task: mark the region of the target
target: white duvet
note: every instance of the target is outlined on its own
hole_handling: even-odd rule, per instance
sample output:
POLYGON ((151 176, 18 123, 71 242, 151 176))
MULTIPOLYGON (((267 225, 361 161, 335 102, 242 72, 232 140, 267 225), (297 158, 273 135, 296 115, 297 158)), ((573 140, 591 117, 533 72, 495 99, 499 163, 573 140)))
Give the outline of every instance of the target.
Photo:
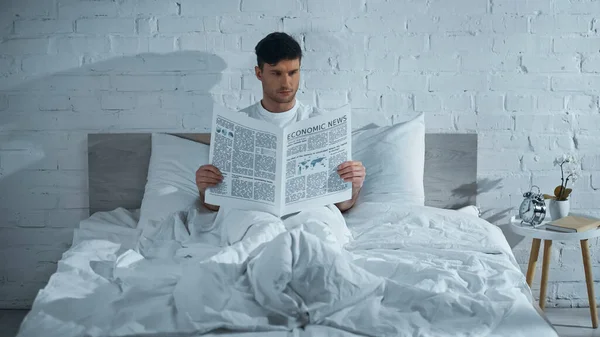
POLYGON ((81 223, 74 236, 73 245, 63 256, 47 286, 39 292, 31 310, 23 322, 18 336, 186 336, 239 334, 250 336, 556 336, 556 332, 536 313, 524 278, 500 230, 484 220, 458 212, 427 207, 394 208, 389 204, 363 204, 349 215, 347 224, 354 239, 342 248, 329 226, 319 219, 302 219, 311 225, 288 226, 280 221, 262 221, 253 226, 238 217, 225 219, 227 227, 247 228, 231 245, 223 246, 223 226, 212 227, 214 214, 190 210, 176 213, 140 236, 134 215, 122 209, 95 215, 81 223))

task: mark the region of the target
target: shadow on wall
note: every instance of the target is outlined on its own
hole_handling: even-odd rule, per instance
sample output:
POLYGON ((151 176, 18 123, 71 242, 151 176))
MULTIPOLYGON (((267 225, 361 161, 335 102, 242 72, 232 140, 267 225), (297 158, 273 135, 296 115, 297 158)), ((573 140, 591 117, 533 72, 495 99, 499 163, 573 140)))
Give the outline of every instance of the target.
POLYGON ((492 180, 486 178, 470 183, 461 185, 451 190, 451 194, 453 198, 459 198, 465 200, 466 202, 455 204, 448 208, 455 209, 473 204, 475 199, 476 199, 477 195, 499 188, 500 182, 501 184, 501 179, 492 180))
MULTIPOLYGON (((221 73, 228 67, 222 58, 212 53, 188 51, 162 54, 143 54, 108 59, 76 68, 36 77, 30 77, 19 83, 3 81, 0 90, 0 222, 2 226, 43 227, 46 222, 61 222, 65 215, 58 210, 67 210, 73 214, 86 214, 88 205, 87 166, 87 134, 101 132, 134 132, 208 131, 215 104, 222 103, 221 94, 229 88, 229 78, 221 73)), ((24 231, 12 231, 5 235, 23 235, 21 238, 7 238, 7 243, 13 239, 24 244, 34 244, 24 235, 24 231)), ((76 223, 53 223, 52 227, 74 227, 76 223)), ((57 241, 69 243, 72 237, 66 235, 57 241)), ((78 219, 73 216, 64 221, 74 222, 78 219)))
MULTIPOLYGON (((508 226, 507 221, 511 214, 512 208, 505 208, 507 209, 482 210, 481 217, 482 218, 489 222, 497 225, 501 229, 511 248, 513 248, 523 240, 523 237, 514 233, 508 226)), ((452 190, 452 195, 456 197, 471 198, 473 191, 477 191, 475 195, 479 195, 497 189, 501 188, 502 179, 493 179, 483 178, 474 183, 462 185, 457 188, 452 190)))
POLYGON ((494 189, 498 189, 502 180, 498 179, 492 180, 493 179, 483 178, 485 179, 480 179, 476 182, 471 183, 462 185, 452 190, 452 196, 457 197, 462 197, 466 198, 473 197, 472 193, 475 191, 477 196, 482 193, 488 192, 494 189))

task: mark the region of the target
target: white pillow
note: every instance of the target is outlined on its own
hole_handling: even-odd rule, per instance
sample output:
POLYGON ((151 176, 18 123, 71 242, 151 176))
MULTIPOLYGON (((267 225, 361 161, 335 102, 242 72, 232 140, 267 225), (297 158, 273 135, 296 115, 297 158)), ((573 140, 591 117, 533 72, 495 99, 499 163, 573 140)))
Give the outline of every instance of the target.
POLYGON ((145 190, 140 211, 140 218, 138 222, 138 228, 143 229, 151 221, 161 221, 174 212, 184 210, 199 201, 199 194, 195 180, 195 172, 200 166, 208 163, 209 157, 209 146, 197 142, 166 134, 154 133, 152 137, 152 147, 145 190))
POLYGON ((473 205, 470 205, 462 207, 458 209, 457 210, 457 211, 468 214, 473 216, 480 217, 481 215, 481 213, 478 207, 473 205))
POLYGON ((425 155, 425 128, 424 115, 421 113, 414 118, 408 121, 389 126, 374 126, 370 125, 354 131, 352 135, 352 159, 362 162, 366 169, 367 174, 356 205, 365 202, 390 202, 400 205, 416 205, 423 206, 425 201, 424 184, 423 180, 425 155))

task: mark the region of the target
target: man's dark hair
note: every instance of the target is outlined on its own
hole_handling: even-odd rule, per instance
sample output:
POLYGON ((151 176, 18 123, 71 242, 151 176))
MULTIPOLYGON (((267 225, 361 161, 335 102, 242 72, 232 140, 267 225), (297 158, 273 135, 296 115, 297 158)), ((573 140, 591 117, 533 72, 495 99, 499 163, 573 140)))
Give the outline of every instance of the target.
POLYGON ((292 60, 297 59, 301 60, 302 56, 301 48, 297 41, 294 38, 287 34, 282 32, 272 32, 256 44, 255 50, 257 57, 257 63, 260 69, 262 70, 265 63, 273 65, 277 64, 280 60, 292 60))

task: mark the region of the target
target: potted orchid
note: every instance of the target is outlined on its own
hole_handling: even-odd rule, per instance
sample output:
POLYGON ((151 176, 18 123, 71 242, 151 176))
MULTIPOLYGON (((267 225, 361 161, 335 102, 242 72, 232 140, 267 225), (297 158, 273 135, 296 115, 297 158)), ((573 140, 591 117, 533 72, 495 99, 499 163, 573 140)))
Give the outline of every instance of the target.
POLYGON ((569 215, 570 205, 569 195, 570 196, 573 189, 569 187, 569 182, 570 180, 572 185, 579 177, 580 172, 579 170, 580 166, 579 162, 575 156, 563 154, 562 156, 558 157, 554 160, 554 166, 560 166, 561 174, 561 184, 555 187, 554 191, 554 195, 544 194, 544 198, 550 200, 548 206, 551 218, 555 220, 569 215))

